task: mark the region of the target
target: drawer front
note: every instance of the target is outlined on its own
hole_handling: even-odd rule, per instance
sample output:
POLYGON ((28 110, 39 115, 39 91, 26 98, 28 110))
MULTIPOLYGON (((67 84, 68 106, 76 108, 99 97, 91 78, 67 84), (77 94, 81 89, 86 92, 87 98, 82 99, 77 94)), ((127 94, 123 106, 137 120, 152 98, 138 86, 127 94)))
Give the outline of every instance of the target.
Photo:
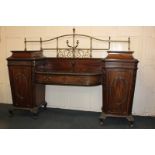
POLYGON ((43 68, 39 68, 41 67, 39 66, 37 67, 37 71, 41 71, 44 70, 50 72, 71 72, 73 71, 72 62, 66 59, 67 60, 63 59, 53 59, 51 60, 46 60, 45 64, 43 65, 45 66, 41 66, 43 68))
POLYGON ((101 73, 102 71, 102 61, 100 60, 95 60, 91 59, 93 60, 89 59, 91 60, 75 60, 74 63, 75 63, 74 67, 74 71, 78 73, 96 73, 94 72, 98 73, 101 73))
POLYGON ((65 72, 82 73, 98 73, 102 72, 102 64, 103 64, 102 60, 92 59, 87 60, 89 59, 50 59, 45 61, 47 62, 43 65, 45 66, 41 65, 39 67, 39 64, 36 68, 37 70, 35 71, 55 72, 65 72))
POLYGON ((51 75, 37 74, 36 72, 35 79, 37 83, 46 84, 51 84, 66 85, 70 85, 87 86, 100 85, 101 83, 101 79, 102 81, 101 75, 90 75, 92 76, 86 75, 69 75, 61 74, 51 75))
POLYGON ((8 66, 32 66, 33 62, 34 61, 8 61, 8 66))
POLYGON ((137 68, 137 63, 133 62, 117 62, 113 61, 115 62, 106 62, 105 65, 106 68, 120 68, 129 69, 133 69, 137 68))

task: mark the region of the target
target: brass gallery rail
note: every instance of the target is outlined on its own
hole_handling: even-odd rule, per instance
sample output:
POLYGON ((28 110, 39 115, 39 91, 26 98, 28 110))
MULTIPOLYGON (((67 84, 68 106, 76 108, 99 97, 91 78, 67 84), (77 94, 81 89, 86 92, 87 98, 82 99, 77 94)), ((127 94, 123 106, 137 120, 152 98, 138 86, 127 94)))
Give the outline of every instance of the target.
POLYGON ((110 50, 111 46, 111 43, 124 43, 128 44, 128 51, 130 51, 130 37, 128 37, 128 40, 111 40, 111 39, 110 35, 109 38, 106 40, 101 39, 93 37, 88 35, 80 34, 76 34, 75 32, 75 28, 73 28, 73 33, 71 34, 62 35, 51 39, 45 40, 44 41, 41 37, 39 41, 37 40, 31 40, 31 41, 26 39, 26 37, 24 42, 25 44, 25 51, 27 51, 27 45, 31 43, 39 43, 40 45, 40 49, 41 51, 50 50, 55 50, 57 53, 57 57, 65 57, 78 58, 76 57, 85 58, 83 57, 91 58, 92 56, 92 51, 97 50, 110 50), (76 40, 76 36, 79 37, 84 37, 88 39, 89 39, 90 44, 89 46, 91 47, 87 48, 78 48, 79 44, 79 40, 76 40), (72 44, 71 46, 68 40, 66 40, 67 49, 66 47, 62 48, 59 47, 59 40, 60 38, 64 38, 66 37, 72 37, 72 44), (93 42, 94 40, 102 42, 107 43, 107 47, 105 48, 93 48, 93 42), (56 40, 56 47, 54 48, 43 48, 43 44, 49 42, 53 41, 56 40))

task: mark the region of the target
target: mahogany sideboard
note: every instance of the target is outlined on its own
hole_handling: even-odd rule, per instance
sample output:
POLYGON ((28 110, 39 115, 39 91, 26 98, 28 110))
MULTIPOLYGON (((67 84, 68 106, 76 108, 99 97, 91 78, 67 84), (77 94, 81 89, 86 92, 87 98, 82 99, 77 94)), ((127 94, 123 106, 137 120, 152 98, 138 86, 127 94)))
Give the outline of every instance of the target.
POLYGON ((132 124, 134 120, 132 116, 132 106, 135 86, 137 67, 138 60, 134 59, 131 51, 108 51, 108 56, 105 58, 60 58, 44 57, 43 52, 39 50, 40 51, 12 51, 12 56, 7 59, 8 61, 9 74, 11 87, 13 102, 13 107, 16 109, 27 109, 35 114, 38 112, 38 108, 43 105, 45 108, 47 104, 45 100, 45 85, 64 85, 87 86, 91 86, 102 85, 102 92, 103 100, 102 113, 100 119, 102 124, 107 116, 126 117, 131 124, 132 124))

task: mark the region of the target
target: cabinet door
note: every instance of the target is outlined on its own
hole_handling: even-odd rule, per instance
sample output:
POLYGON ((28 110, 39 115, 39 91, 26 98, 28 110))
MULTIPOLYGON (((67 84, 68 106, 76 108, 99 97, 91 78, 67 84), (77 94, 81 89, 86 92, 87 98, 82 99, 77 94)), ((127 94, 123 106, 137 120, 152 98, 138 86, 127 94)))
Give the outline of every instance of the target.
POLYGON ((25 107, 29 108, 33 106, 32 103, 32 90, 31 71, 31 67, 21 66, 10 66, 9 70, 10 72, 10 77, 12 92, 13 98, 13 102, 14 106, 23 107, 23 108, 25 107))
POLYGON ((106 84, 105 99, 106 102, 102 104, 105 104, 104 109, 106 113, 115 114, 125 115, 129 114, 131 110, 131 106, 132 90, 133 75, 133 71, 132 70, 118 69, 111 69, 107 70, 106 80, 106 84))

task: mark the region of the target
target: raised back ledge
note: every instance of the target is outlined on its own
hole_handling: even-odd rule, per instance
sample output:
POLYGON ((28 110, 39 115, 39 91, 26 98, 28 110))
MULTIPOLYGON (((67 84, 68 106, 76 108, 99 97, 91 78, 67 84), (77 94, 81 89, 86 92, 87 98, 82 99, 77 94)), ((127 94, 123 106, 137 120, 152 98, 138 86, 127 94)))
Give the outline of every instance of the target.
POLYGON ((107 51, 108 55, 107 55, 106 59, 112 59, 117 60, 115 59, 120 60, 134 60, 134 58, 132 54, 135 52, 132 51, 107 51))
POLYGON ((21 50, 17 50, 19 51, 12 51, 11 50, 12 54, 8 59, 32 59, 45 57, 43 55, 43 52, 40 50, 31 50, 27 51, 23 50, 24 51, 21 50))

